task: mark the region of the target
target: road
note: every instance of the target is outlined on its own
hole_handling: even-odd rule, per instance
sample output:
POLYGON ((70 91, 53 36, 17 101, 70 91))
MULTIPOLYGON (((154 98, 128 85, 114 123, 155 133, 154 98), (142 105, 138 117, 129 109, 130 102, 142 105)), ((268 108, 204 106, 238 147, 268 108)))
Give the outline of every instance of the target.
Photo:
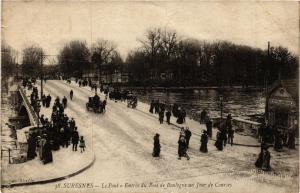
MULTIPOLYGON (((160 125, 157 118, 147 113, 142 113, 138 110, 127 108, 125 103, 117 102, 108 100, 107 110, 105 114, 97 114, 87 111, 85 105, 89 96, 93 96, 93 92, 86 88, 78 87, 75 83, 69 84, 62 81, 54 80, 50 80, 45 83, 44 94, 51 94, 52 98, 67 96, 72 88, 74 92, 74 99, 71 101, 68 97, 68 106, 66 110, 67 115, 74 118, 80 134, 86 137, 87 148, 91 148, 95 154, 96 160, 93 166, 84 172, 74 177, 58 182, 48 184, 13 188, 13 190, 25 192, 44 191, 54 192, 76 191, 81 189, 67 188, 57 188, 57 184, 72 183, 93 183, 93 188, 88 190, 84 189, 85 192, 127 192, 131 191, 158 192, 170 192, 174 191, 189 192, 197 192, 201 191, 210 192, 237 192, 236 190, 247 192, 285 192, 291 188, 296 188, 290 186, 293 180, 286 178, 286 179, 269 174, 257 174, 254 165, 258 152, 258 148, 253 148, 237 146, 227 147, 222 151, 217 151, 214 146, 214 142, 210 141, 208 147, 209 152, 206 154, 199 152, 200 141, 199 136, 193 135, 191 139, 189 153, 191 158, 188 162, 186 159, 178 160, 177 157, 178 140, 179 132, 177 128, 171 125, 164 124, 160 125), (159 133, 161 146, 162 146, 160 159, 151 157, 153 146, 153 137, 155 133, 159 133), (185 183, 194 184, 194 187, 185 188, 175 184, 185 183), (204 184, 203 187, 196 188, 197 183, 204 184), (148 188, 140 187, 141 183, 145 183, 148 188), (165 187, 156 188, 156 185, 165 187), (150 188, 149 183, 153 183, 150 188), (127 184, 131 184, 130 188, 127 184)), ((289 170, 294 166, 285 165, 284 161, 280 160, 277 164, 282 171, 289 170)))

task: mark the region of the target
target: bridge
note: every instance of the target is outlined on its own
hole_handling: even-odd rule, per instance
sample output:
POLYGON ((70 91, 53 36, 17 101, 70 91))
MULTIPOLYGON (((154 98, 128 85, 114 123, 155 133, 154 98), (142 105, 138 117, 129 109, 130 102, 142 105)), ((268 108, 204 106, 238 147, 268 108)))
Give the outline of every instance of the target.
POLYGON ((26 95, 26 93, 24 89, 23 89, 21 85, 18 85, 18 91, 20 95, 22 100, 20 101, 20 99, 18 100, 21 102, 19 111, 19 115, 24 116, 27 114, 29 119, 30 125, 33 126, 39 126, 41 124, 39 119, 36 113, 30 103, 26 95), (26 109, 26 113, 25 111, 26 109))

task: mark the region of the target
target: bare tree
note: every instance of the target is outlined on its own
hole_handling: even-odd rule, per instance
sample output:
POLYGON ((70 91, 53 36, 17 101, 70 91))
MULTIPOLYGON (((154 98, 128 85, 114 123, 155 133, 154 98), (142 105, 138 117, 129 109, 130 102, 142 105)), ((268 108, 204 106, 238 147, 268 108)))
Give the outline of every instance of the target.
POLYGON ((91 51, 92 55, 91 59, 94 64, 96 65, 98 72, 98 78, 101 82, 101 68, 102 66, 110 64, 114 55, 116 51, 116 46, 111 42, 107 40, 99 39, 92 45, 92 47, 91 51))
POLYGON ((162 54, 163 54, 166 61, 166 65, 168 66, 172 58, 174 59, 176 50, 178 44, 177 39, 177 35, 176 31, 169 30, 165 29, 162 34, 162 39, 161 44, 162 54))
POLYGON ((16 72, 17 68, 17 51, 15 50, 4 42, 2 42, 1 53, 1 67, 2 75, 5 76, 9 76, 16 72))
POLYGON ((75 40, 73 40, 65 45, 60 52, 58 56, 58 59, 60 67, 60 68, 64 74, 71 76, 69 75, 78 76, 82 76, 83 71, 90 69, 90 64, 89 59, 90 53, 89 49, 88 49, 85 41, 75 40))
POLYGON ((142 42, 142 49, 145 53, 148 58, 149 58, 150 62, 150 68, 155 72, 153 73, 157 73, 157 66, 159 51, 161 50, 162 46, 162 38, 161 29, 159 28, 151 28, 153 29, 148 29, 146 33, 145 38, 143 39, 138 40, 141 44, 142 42))
POLYGON ((38 73, 41 69, 41 64, 42 64, 44 59, 43 54, 44 56, 44 50, 40 47, 37 45, 32 45, 28 47, 27 47, 23 50, 22 65, 22 70, 25 75, 32 76, 36 76, 40 73, 38 73))

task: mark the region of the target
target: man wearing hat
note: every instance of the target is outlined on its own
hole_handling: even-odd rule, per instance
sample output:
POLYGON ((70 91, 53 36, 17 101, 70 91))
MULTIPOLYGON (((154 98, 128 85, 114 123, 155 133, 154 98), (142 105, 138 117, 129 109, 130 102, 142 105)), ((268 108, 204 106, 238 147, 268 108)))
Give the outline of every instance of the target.
POLYGON ((207 153, 208 151, 207 147, 208 139, 207 131, 203 130, 202 132, 203 132, 201 136, 200 143, 201 141, 200 151, 204 153, 207 153))

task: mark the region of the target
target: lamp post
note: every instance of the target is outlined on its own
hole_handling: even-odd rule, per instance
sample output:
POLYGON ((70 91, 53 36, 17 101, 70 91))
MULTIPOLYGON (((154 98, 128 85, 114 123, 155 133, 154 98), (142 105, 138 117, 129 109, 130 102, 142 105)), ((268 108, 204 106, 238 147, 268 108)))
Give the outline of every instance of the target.
POLYGON ((220 112, 221 116, 220 121, 220 125, 219 126, 221 127, 222 120, 223 114, 223 95, 221 95, 219 96, 220 106, 220 112))
POLYGON ((41 72, 40 76, 41 82, 41 90, 40 99, 42 99, 43 93, 43 53, 41 53, 40 57, 42 58, 40 58, 41 72))

